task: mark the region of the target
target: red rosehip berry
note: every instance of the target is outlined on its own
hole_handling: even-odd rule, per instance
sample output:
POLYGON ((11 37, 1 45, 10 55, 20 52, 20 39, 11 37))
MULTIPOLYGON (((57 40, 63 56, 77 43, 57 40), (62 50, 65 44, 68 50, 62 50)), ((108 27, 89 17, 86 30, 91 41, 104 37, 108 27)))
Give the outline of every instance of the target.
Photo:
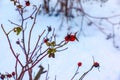
POLYGON ((78 64, 78 67, 82 66, 82 62, 78 62, 77 66, 78 64))
POLYGON ((70 35, 70 41, 75 41, 76 40, 76 36, 74 35, 70 35))
POLYGON ((6 78, 5 77, 5 75, 3 73, 0 77, 2 79, 6 78))
POLYGON ((12 76, 15 76, 15 72, 12 72, 12 76))
POLYGON ((99 67, 100 66, 98 62, 94 62, 93 66, 95 67, 99 67))
POLYGON ((73 41, 77 40, 78 41, 77 37, 76 39, 76 34, 77 32, 73 34, 69 34, 63 39, 66 39, 64 40, 68 42, 69 41, 73 41))
POLYGON ((50 40, 47 38, 45 40, 44 38, 44 43, 46 43, 50 40))
POLYGON ((11 78, 13 76, 10 74, 5 75, 9 78, 11 78))
POLYGON ((68 41, 66 42, 70 41, 70 39, 71 35, 69 33, 64 39, 66 40, 64 41, 68 41))
POLYGON ((26 6, 30 6, 30 2, 29 1, 25 1, 26 6))

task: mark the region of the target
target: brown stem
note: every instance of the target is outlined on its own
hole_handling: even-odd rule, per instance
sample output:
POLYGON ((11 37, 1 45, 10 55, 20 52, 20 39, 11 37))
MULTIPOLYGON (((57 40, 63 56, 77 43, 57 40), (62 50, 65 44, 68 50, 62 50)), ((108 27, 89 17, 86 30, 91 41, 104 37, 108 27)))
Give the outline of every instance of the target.
POLYGON ((92 66, 89 70, 84 73, 79 79, 79 80, 83 80, 84 77, 92 70, 94 66, 92 66))
POLYGON ((30 59, 30 61, 33 56, 34 52, 35 52, 39 42, 41 38, 45 31, 45 29, 40 36, 39 36, 35 46, 29 59, 30 59))
POLYGON ((30 51, 30 48, 31 44, 30 46, 31 39, 32 31, 35 25, 36 21, 37 15, 39 12, 41 6, 41 4, 38 8, 36 13, 35 14, 34 20, 31 28, 29 33, 28 44, 28 55, 30 51))
MULTIPOLYGON (((30 68, 32 68, 37 65, 40 61, 48 55, 48 53, 45 54, 38 60, 33 64, 32 65, 30 68)), ((26 70, 28 70, 27 68, 26 70)))
POLYGON ((23 67, 19 76, 17 79, 18 80, 23 80, 23 77, 26 71, 24 69, 24 67, 23 67))
POLYGON ((22 68, 23 66, 23 65, 17 56, 14 51, 11 43, 9 37, 6 32, 5 29, 4 29, 2 24, 1 23, 1 27, 5 34, 7 38, 10 48, 10 49, 12 52, 14 56, 18 62, 21 66, 22 68))

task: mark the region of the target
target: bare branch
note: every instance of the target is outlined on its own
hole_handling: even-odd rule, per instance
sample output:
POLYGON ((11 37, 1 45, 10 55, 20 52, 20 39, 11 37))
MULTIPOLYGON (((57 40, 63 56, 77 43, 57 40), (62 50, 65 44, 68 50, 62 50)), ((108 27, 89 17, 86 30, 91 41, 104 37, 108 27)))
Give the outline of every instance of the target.
POLYGON ((7 38, 10 48, 10 49, 12 52, 14 56, 21 66, 22 68, 23 66, 23 65, 15 53, 11 43, 9 38, 4 28, 3 29, 3 25, 1 23, 1 27, 5 34, 7 38))

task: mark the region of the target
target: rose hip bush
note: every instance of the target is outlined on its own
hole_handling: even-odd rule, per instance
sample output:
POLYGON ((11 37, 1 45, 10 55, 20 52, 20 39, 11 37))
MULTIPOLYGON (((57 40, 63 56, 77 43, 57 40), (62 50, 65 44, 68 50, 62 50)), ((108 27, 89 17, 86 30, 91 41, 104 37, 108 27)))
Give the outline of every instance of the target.
MULTIPOLYGON (((39 80, 42 74, 46 74, 49 72, 46 70, 44 70, 44 66, 42 65, 39 66, 39 71, 35 73, 35 76, 33 76, 33 70, 35 67, 37 65, 46 57, 50 59, 52 58, 56 58, 55 55, 59 54, 59 52, 63 51, 69 48, 67 47, 66 47, 68 43, 72 44, 73 42, 78 41, 79 41, 77 38, 77 32, 72 32, 65 35, 65 37, 63 37, 63 41, 62 39, 58 44, 56 40, 57 40, 55 32, 55 29, 50 26, 47 26, 46 29, 41 32, 41 34, 38 34, 38 39, 37 37, 35 45, 31 44, 33 36, 33 29, 38 26, 35 25, 36 23, 37 16, 41 8, 41 5, 37 6, 35 5, 31 5, 31 2, 28 0, 29 1, 24 1, 24 3, 21 3, 20 0, 11 0, 11 1, 16 9, 17 13, 18 12, 21 19, 20 23, 14 22, 10 20, 8 21, 13 25, 17 27, 13 27, 11 30, 7 31, 9 30, 6 31, 4 24, 1 24, 1 27, 5 35, 9 45, 11 52, 15 59, 16 60, 15 65, 15 69, 10 73, 6 71, 5 73, 0 73, 0 79, 5 80, 12 80, 10 79, 19 80, 23 80, 25 76, 25 74, 28 74, 28 80, 39 80), (22 51, 22 53, 15 51, 15 47, 13 45, 11 41, 10 33, 15 33, 14 36, 18 36, 19 37, 17 41, 15 41, 16 45, 18 45, 22 51), (26 17, 24 15, 26 12, 26 8, 31 6, 33 7, 33 11, 31 11, 31 14, 26 17), (23 60, 25 60, 25 63, 23 63, 19 56, 25 56, 23 60), (31 25, 27 26, 29 20, 33 21, 32 22, 31 25), (47 49, 43 50, 42 46, 46 46, 46 48, 47 49), (27 32, 28 29, 28 34, 27 32), (27 34, 27 38, 26 36, 27 34), (32 50, 31 48, 32 46, 32 50), (20 35, 22 36, 19 36, 20 35)), ((80 80, 82 80, 86 75, 89 72, 95 67, 95 68, 99 68, 100 66, 98 62, 93 62, 93 64, 89 70, 81 75, 79 79, 80 80)), ((77 69, 72 78, 70 79, 73 80, 79 72, 79 68, 82 67, 83 62, 78 62, 76 66, 77 68, 77 69)), ((45 12, 48 12, 49 11, 46 4, 46 6, 44 6, 47 11, 45 12)), ((66 12, 66 16, 68 15, 66 12)), ((47 77, 46 80, 48 80, 47 77)), ((43 0, 45 1, 47 0, 43 0)))

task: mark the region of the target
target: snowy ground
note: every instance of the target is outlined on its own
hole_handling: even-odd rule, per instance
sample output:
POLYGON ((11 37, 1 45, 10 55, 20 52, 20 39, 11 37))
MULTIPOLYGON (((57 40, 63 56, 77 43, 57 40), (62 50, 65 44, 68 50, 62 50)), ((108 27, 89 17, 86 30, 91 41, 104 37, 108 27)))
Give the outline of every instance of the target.
MULTIPOLYGON (((54 59, 45 58, 42 62, 42 65, 44 65, 46 70, 48 64, 50 65, 50 69, 49 73, 50 79, 48 80, 54 80, 55 75, 57 76, 57 80, 70 80, 74 73, 77 67, 77 62, 81 61, 83 64, 79 71, 81 73, 76 76, 75 80, 86 71, 91 67, 93 61, 92 56, 94 56, 95 60, 99 62, 100 64, 100 73, 97 69, 93 69, 84 79, 85 80, 120 80, 120 63, 119 65, 120 57, 120 51, 113 47, 112 40, 106 40, 106 36, 99 31, 99 30, 94 27, 88 27, 86 31, 85 29, 86 38, 85 36, 80 36, 79 38, 79 42, 76 42, 68 44, 69 49, 67 50, 56 54, 56 58, 54 59)), ((10 72, 13 70, 14 66, 14 60, 13 56, 11 56, 8 44, 5 36, 3 33, 2 29, 0 27, 0 48, 1 50, 0 55, 1 53, 0 60, 0 72, 6 72, 6 71, 10 72)), ((12 7, 10 2, 6 0, 1 0, 0 5, 0 24, 4 24, 6 30, 9 30, 14 25, 11 25, 8 21, 8 19, 16 20, 18 16, 18 14, 15 14, 13 6, 12 7)), ((97 9, 96 8, 92 8, 91 11, 92 15, 105 15, 106 17, 108 13, 113 12, 115 12, 112 14, 120 14, 119 8, 120 8, 119 3, 120 5, 120 2, 116 0, 109 0, 108 4, 106 6, 104 3, 103 8, 105 5, 104 11, 106 11, 105 14, 102 14, 102 13, 99 8, 98 10, 100 11, 93 12, 97 9)), ((47 27, 46 26, 50 25, 54 27, 58 26, 58 24, 56 24, 57 19, 53 18, 52 19, 45 16, 39 16, 40 18, 40 25, 43 29, 47 27)), ((64 35, 66 35, 66 32, 59 32, 58 36, 59 34, 58 40, 60 40, 64 38, 64 35)), ((39 26, 34 29, 37 30, 39 26)), ((119 41, 116 42, 120 43, 119 41)), ((103 10, 103 9, 104 8, 100 9, 103 10)), ((119 34, 119 33, 120 32, 116 33, 119 34)), ((24 79, 27 80, 27 79, 28 78, 24 79)))

